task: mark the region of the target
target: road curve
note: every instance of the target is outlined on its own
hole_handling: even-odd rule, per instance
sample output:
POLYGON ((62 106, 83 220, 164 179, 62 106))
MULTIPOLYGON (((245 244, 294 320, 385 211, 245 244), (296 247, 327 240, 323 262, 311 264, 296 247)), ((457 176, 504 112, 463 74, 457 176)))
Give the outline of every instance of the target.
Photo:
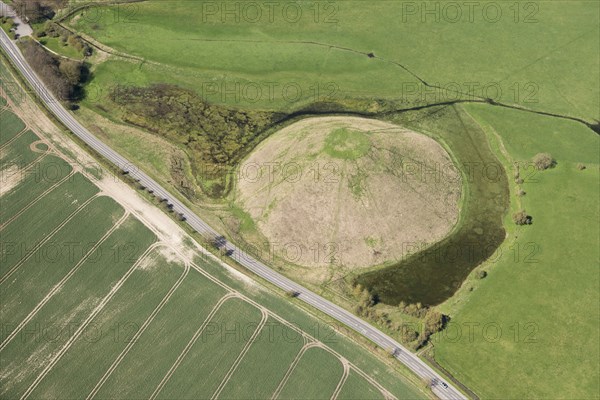
MULTIPOLYGON (((394 350, 394 356, 419 377, 435 382, 432 389, 436 395, 442 399, 466 399, 466 397, 420 359, 396 341, 360 318, 278 273, 229 242, 223 246, 234 260, 257 275, 286 291, 298 293, 298 298, 364 336, 384 349, 394 350)), ((121 155, 98 139, 77 121, 50 92, 25 60, 17 46, 10 39, 4 31, 0 29, 0 43, 3 50, 46 106, 66 127, 98 153, 125 172, 172 206, 174 211, 182 214, 187 222, 194 230, 210 239, 221 236, 174 196, 121 155)))

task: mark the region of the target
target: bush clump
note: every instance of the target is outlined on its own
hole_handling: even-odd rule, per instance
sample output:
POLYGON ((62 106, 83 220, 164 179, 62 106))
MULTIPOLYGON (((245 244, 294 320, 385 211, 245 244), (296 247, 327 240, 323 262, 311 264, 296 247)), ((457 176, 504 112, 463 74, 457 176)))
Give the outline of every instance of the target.
POLYGON ((513 221, 518 225, 530 225, 532 222, 532 217, 528 215, 524 209, 513 214, 513 221))
POLYGON ((554 167, 556 164, 556 162, 551 155, 552 154, 546 153, 537 153, 533 158, 533 163, 536 169, 542 171, 540 170, 545 170, 554 167))

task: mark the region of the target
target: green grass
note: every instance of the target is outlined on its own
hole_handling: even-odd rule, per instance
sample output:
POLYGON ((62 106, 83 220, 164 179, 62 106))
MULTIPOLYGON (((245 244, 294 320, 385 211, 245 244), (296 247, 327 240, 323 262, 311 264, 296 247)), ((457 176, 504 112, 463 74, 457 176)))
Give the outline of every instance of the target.
POLYGON ((225 302, 210 321, 209 325, 201 334, 168 382, 160 392, 157 398, 166 399, 187 399, 210 398, 250 338, 261 318, 260 311, 254 306, 240 299, 230 299, 225 302))
POLYGON ((39 39, 40 43, 49 49, 57 53, 66 57, 78 60, 84 60, 83 52, 69 45, 65 45, 60 41, 60 37, 51 37, 47 36, 39 39))
MULTIPOLYGON (((461 306, 447 305, 453 323, 462 328, 462 336, 456 340, 456 328, 445 339, 443 333, 436 344, 436 359, 459 379, 483 398, 495 397, 501 392, 503 398, 542 398, 565 399, 597 397, 600 388, 598 382, 600 352, 597 337, 599 279, 597 266, 599 261, 597 220, 600 216, 598 193, 600 189, 598 136, 577 124, 544 117, 534 117, 515 111, 469 107, 469 111, 491 136, 497 134, 502 140, 512 161, 525 161, 538 152, 550 151, 558 162, 557 168, 530 174, 522 188, 528 193, 521 199, 522 205, 533 218, 533 226, 516 227, 506 218, 510 236, 495 263, 488 263, 489 275, 461 306), (489 328, 487 341, 482 329, 487 322, 501 328, 502 337, 495 341, 495 327, 489 328), (467 323, 477 323, 472 340, 468 336, 467 323), (578 162, 586 163, 587 169, 580 171, 576 168, 578 162)), ((520 207, 513 201, 514 211, 520 207)))
POLYGON ((303 344, 303 340, 295 330, 270 317, 241 363, 222 392, 220 397, 226 399, 237 399, 244 400, 249 398, 258 399, 266 399, 272 396, 281 380, 303 344), (262 382, 258 386, 256 382, 262 382), (277 357, 273 357, 276 353, 277 357))
POLYGON ((147 133, 141 131, 129 129, 125 130, 119 129, 115 126, 105 126, 109 122, 97 120, 102 117, 83 109, 78 114, 79 119, 84 122, 89 126, 97 127, 99 125, 104 126, 105 129, 99 130, 92 129, 92 132, 112 147, 117 148, 130 160, 137 165, 147 165, 152 173, 156 176, 165 177, 170 177, 170 155, 177 150, 176 146, 147 133))
POLYGON ((379 399, 385 399, 382 393, 364 378, 354 371, 351 371, 340 392, 337 398, 341 400, 356 400, 379 399))
MULTIPOLYGON (((24 129, 25 129, 25 125, 15 114, 8 110, 5 110, 0 113, 0 146, 3 145, 24 129)), ((6 105, 6 100, 0 97, 0 106, 6 105)))
POLYGON ((99 197, 93 201, 83 210, 55 234, 51 240, 32 253, 30 258, 7 280, 0 284, 0 298, 2 305, 0 312, 0 320, 7 326, 15 326, 27 316, 44 297, 83 257, 90 247, 90 243, 96 243, 112 226, 114 222, 123 214, 124 210, 111 199, 106 197, 99 197), (95 221, 92 225, 88 221, 95 221))
MULTIPOLYGON (((0 107, 4 107, 7 103, 5 98, 1 96, 0 97, 0 107)), ((0 114, 0 117, 2 117, 2 114, 0 114)), ((3 120, 3 118, 0 119, 3 120)))
POLYGON ((115 370, 98 393, 98 398, 126 399, 139 398, 148 398, 172 365, 195 332, 201 325, 219 299, 225 294, 224 290, 201 275, 192 271, 145 332, 140 337, 127 356, 115 370))
POLYGON ((371 142, 365 133, 344 128, 340 128, 329 133, 325 140, 324 152, 334 158, 337 158, 345 160, 354 160, 362 157, 367 154, 371 147, 371 142))
POLYGON ((46 360, 57 352, 71 336, 63 333, 56 339, 48 340, 40 347, 40 336, 25 334, 39 328, 55 329, 51 332, 63 332, 63 329, 81 325, 93 309, 130 268, 147 247, 155 240, 154 235, 138 221, 130 217, 91 255, 65 284, 61 290, 46 303, 23 329, 1 352, 0 365, 7 373, 0 377, 0 394, 4 397, 15 397, 24 392, 42 370, 47 363, 39 361, 46 360), (125 245, 133 243, 135 247, 134 252, 122 251, 125 245))
MULTIPOLYGON (((133 81, 170 81, 201 91, 208 82, 235 84, 278 82, 281 86, 293 82, 303 89, 303 101, 310 101, 313 96, 309 88, 313 85, 334 82, 338 88, 334 97, 387 97, 399 99, 425 97, 426 91, 413 96, 409 93, 417 80, 394 63, 400 63, 431 84, 468 91, 468 83, 477 83, 476 94, 486 95, 484 88, 499 85, 501 92, 497 96, 492 88, 486 94, 500 100, 554 112, 580 116, 587 119, 598 118, 600 102, 597 91, 587 90, 599 86, 598 70, 599 59, 585 54, 594 54, 599 44, 597 32, 598 10, 585 1, 539 3, 537 12, 520 2, 518 17, 511 2, 498 3, 503 15, 497 23, 489 22, 481 7, 475 12, 473 22, 468 22, 467 8, 462 10, 462 21, 455 24, 443 18, 437 21, 431 15, 423 22, 420 14, 406 14, 406 3, 386 1, 367 4, 357 1, 334 2, 336 24, 322 21, 332 10, 323 11, 317 23, 308 3, 302 3, 303 16, 298 23, 290 23, 281 16, 282 3, 272 23, 267 21, 267 10, 263 10, 263 23, 237 22, 230 16, 223 24, 220 14, 203 18, 203 7, 190 7, 188 1, 150 1, 135 6, 135 19, 116 19, 110 9, 103 13, 100 19, 80 18, 72 25, 115 49, 164 64, 161 68, 146 62, 133 77, 127 74, 110 74, 109 70, 132 71, 139 68, 135 64, 111 61, 98 68, 97 82, 133 81), (523 22, 533 10, 535 23, 523 22), (160 70, 178 72, 161 77, 160 70), (194 24, 181 24, 182 20, 200 21, 194 24), (367 58, 366 52, 373 52, 377 58, 367 58)), ((255 106, 289 107, 289 103, 277 89, 274 101, 265 96, 255 106)), ((253 106, 247 99, 224 96, 224 90, 211 97, 213 101, 253 106)), ((428 93, 427 101, 448 99, 454 96, 428 93)), ((417 13, 427 6, 419 2, 417 13)))
MULTIPOLYGON (((48 155, 39 160, 36 164, 26 172, 18 171, 14 175, 21 177, 22 180, 11 190, 4 194, 0 198, 0 223, 3 223, 19 211, 36 199, 40 195, 65 176, 72 171, 72 167, 65 161, 53 155, 48 155)), ((3 179, 8 179, 13 175, 8 174, 3 179)))
POLYGON ((2 22, 0 19, 0 28, 4 30, 11 38, 13 37, 13 33, 9 31, 13 26, 13 20, 11 19, 7 19, 6 22, 2 22))
POLYGON ((342 376, 343 368, 340 360, 330 353, 325 350, 318 348, 310 348, 305 351, 282 390, 279 399, 330 399, 333 393, 342 376))
POLYGON ((168 261, 157 250, 153 250, 148 257, 151 262, 147 268, 137 268, 102 311, 94 320, 92 326, 86 330, 86 334, 77 339, 66 353, 32 394, 32 398, 83 398, 88 395, 116 358, 132 339, 148 317, 178 279, 184 271, 182 265, 168 261), (64 377, 69 375, 71 383, 65 388, 64 377))
MULTIPOLYGON (((415 252, 405 257, 396 264, 361 273, 357 281, 379 295, 380 302, 396 307, 403 300, 408 304, 420 302, 425 305, 437 305, 451 297, 476 266, 487 259, 490 253, 501 244, 505 236, 502 223, 508 201, 508 183, 505 172, 489 145, 485 133, 465 112, 461 104, 395 114, 390 121, 430 136, 447 149, 462 177, 463 187, 460 194, 460 215, 457 224, 448 236, 421 252, 415 252)), ((422 170, 417 173, 421 181, 438 185, 442 191, 445 183, 455 179, 441 168, 434 174, 422 170)), ((456 198, 457 193, 448 190, 445 195, 456 198)), ((417 246, 421 243, 408 243, 417 246)))
POLYGON ((98 192, 98 188, 91 183, 79 173, 74 175, 72 181, 68 180, 62 183, 43 198, 25 211, 2 230, 2 240, 6 243, 5 252, 2 256, 2 265, 0 269, 2 276, 21 259, 22 255, 31 251, 38 242, 43 239, 83 203, 98 192), (48 212, 49 208, 53 212, 48 212))

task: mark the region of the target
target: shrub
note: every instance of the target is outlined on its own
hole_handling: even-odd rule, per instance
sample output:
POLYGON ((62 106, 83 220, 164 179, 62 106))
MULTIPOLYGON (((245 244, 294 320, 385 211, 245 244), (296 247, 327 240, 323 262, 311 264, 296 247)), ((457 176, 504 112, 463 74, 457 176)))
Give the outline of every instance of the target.
POLYGON ((586 168, 586 166, 584 164, 580 163, 577 164, 577 169, 580 170, 585 170, 586 168))
POLYGON ((527 193, 523 190, 519 190, 517 193, 517 196, 521 197, 525 195, 527 193))
POLYGON ((424 320, 424 332, 427 337, 434 333, 441 331, 446 323, 447 317, 438 311, 436 310, 430 309, 427 313, 424 320))
POLYGON ((479 272, 478 270, 477 277, 480 279, 485 279, 483 278, 487 277, 487 272, 484 270, 480 270, 479 272))
POLYGON ((554 167, 556 164, 556 162, 549 153, 537 153, 533 158, 533 162, 537 170, 545 170, 554 167))
POLYGON ((519 184, 519 185, 524 183, 524 180, 521 178, 517 178, 515 181, 515 183, 519 184))
POLYGON ((524 209, 513 214, 513 221, 518 225, 528 225, 532 223, 532 219, 531 216, 527 215, 526 211, 524 209))

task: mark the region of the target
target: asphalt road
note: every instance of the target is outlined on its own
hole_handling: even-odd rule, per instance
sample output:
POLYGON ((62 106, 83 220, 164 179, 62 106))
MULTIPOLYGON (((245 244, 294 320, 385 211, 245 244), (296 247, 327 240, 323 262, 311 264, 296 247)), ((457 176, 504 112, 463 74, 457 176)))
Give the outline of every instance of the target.
MULTIPOLYGON (((230 257, 257 275, 286 291, 296 292, 298 298, 361 334, 384 349, 395 349, 395 357, 421 378, 431 380, 435 383, 432 388, 435 394, 442 399, 465 399, 467 398, 420 359, 396 341, 365 321, 276 272, 244 252, 233 244, 226 242, 223 248, 230 253, 230 257)), ((183 215, 186 221, 194 230, 211 239, 219 237, 219 233, 214 230, 175 197, 130 162, 93 135, 74 118, 48 90, 26 61, 17 47, 0 28, 0 43, 2 48, 51 112, 70 130, 93 149, 119 168, 126 172, 155 194, 172 205, 173 210, 183 215)))

